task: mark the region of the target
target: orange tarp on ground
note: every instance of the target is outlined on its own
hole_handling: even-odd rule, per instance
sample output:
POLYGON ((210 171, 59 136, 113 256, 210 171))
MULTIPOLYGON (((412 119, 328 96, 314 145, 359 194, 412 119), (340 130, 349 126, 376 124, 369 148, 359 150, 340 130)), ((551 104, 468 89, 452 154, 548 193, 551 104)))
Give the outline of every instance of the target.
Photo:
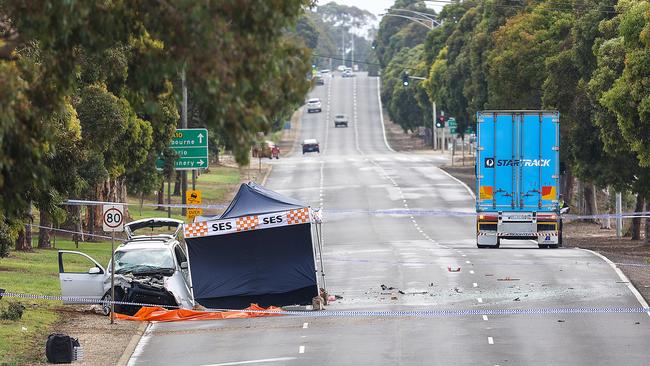
POLYGON ((214 320, 225 319, 248 318, 272 316, 279 316, 283 314, 273 314, 272 312, 281 312, 281 308, 275 307, 264 308, 252 303, 249 307, 242 310, 269 311, 271 313, 265 312, 228 311, 218 312, 206 311, 188 310, 184 309, 168 310, 161 307, 142 307, 135 315, 131 316, 116 313, 115 315, 118 319, 140 321, 158 321, 165 322, 189 320, 214 320))

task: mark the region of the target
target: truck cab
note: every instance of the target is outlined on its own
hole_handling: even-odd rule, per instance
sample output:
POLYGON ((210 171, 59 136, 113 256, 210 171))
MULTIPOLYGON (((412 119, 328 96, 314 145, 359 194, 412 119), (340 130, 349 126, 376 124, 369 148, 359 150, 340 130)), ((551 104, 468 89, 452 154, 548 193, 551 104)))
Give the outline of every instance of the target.
POLYGON ((562 244, 562 232, 559 202, 560 189, 559 146, 559 111, 535 111, 525 110, 517 111, 500 110, 477 112, 476 191, 478 195, 476 201, 477 229, 477 247, 482 248, 499 248, 502 239, 535 240, 540 248, 556 248, 562 244))

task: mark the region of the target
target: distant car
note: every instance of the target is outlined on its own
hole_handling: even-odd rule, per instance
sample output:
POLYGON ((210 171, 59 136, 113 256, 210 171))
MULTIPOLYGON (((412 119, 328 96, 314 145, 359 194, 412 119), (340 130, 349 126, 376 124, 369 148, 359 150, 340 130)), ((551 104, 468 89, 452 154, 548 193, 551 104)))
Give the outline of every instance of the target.
POLYGON ((325 84, 324 79, 322 76, 316 76, 315 79, 315 84, 318 85, 323 85, 325 84))
POLYGON ((343 71, 342 76, 343 77, 353 77, 354 75, 351 69, 345 69, 347 70, 343 71))
MULTIPOLYGON (((186 252, 179 238, 183 221, 165 218, 150 218, 132 222, 125 225, 127 240, 115 250, 115 301, 159 305, 165 307, 190 309, 195 305, 191 292, 191 282, 186 252), (163 228, 173 229, 170 234, 164 234, 154 231, 163 228), (135 235, 135 231, 142 229, 144 235, 135 235)), ((58 255, 59 273, 62 296, 69 297, 63 302, 68 304, 95 300, 99 304, 104 300, 111 301, 111 263, 104 267, 91 257, 84 253, 75 251, 59 250, 58 255)), ((140 306, 115 304, 115 312, 132 315, 139 310, 140 306)), ((104 303, 103 312, 108 316, 111 306, 104 303)))
POLYGON ((319 144, 317 140, 315 139, 305 139, 302 143, 302 151, 304 155, 307 152, 316 152, 320 153, 319 144))
POLYGON ((322 110, 321 106, 321 102, 319 98, 313 98, 309 99, 306 106, 307 106, 307 111, 308 113, 315 112, 321 112, 322 110))
POLYGON ((328 69, 322 69, 324 70, 320 70, 321 75, 322 74, 325 74, 330 73, 330 70, 328 69))
POLYGON ((341 126, 348 127, 348 120, 347 116, 340 114, 341 115, 336 115, 334 119, 335 128, 341 126))
POLYGON ((339 65, 337 69, 338 71, 342 72, 346 70, 346 66, 344 65, 339 65))

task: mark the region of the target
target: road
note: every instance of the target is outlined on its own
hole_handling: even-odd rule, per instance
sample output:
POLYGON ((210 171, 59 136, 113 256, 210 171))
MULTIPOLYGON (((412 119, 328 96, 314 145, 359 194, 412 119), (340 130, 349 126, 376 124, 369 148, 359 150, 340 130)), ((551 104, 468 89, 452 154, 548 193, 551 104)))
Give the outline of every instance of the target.
MULTIPOLYGON (((302 154, 298 145, 291 156, 277 161, 266 186, 325 210, 323 229, 325 272, 329 292, 344 297, 327 307, 331 310, 462 310, 603 307, 640 307, 639 301, 613 268, 597 255, 580 249, 539 249, 529 242, 502 243, 502 250, 476 249, 474 233, 475 218, 463 216, 374 215, 362 212, 386 209, 431 209, 473 213, 474 201, 468 190, 437 167, 445 160, 437 155, 395 153, 388 147, 382 130, 377 79, 360 74, 354 78, 329 78, 324 86, 316 87, 311 96, 323 99, 323 112, 302 115, 302 138, 317 138, 321 144, 321 153, 302 154), (349 128, 334 128, 333 115, 344 113, 352 118, 349 128), (460 272, 450 272, 447 267, 460 267, 460 272), (382 291, 381 284, 395 289, 382 291)), ((131 359, 131 365, 169 364, 208 365, 266 364, 277 365, 590 365, 649 365, 650 317, 645 313, 486 315, 479 312, 474 315, 439 317, 396 317, 263 318, 207 322, 161 323, 150 326, 131 359)))

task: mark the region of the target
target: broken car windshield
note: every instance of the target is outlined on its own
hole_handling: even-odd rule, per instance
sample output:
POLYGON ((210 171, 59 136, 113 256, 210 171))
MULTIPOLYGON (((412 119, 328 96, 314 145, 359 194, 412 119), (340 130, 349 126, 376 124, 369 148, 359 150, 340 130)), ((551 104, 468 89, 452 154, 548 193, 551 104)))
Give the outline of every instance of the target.
POLYGON ((174 266, 173 258, 170 251, 167 249, 144 249, 140 250, 120 251, 115 252, 115 273, 137 273, 163 271, 173 270, 174 266))

